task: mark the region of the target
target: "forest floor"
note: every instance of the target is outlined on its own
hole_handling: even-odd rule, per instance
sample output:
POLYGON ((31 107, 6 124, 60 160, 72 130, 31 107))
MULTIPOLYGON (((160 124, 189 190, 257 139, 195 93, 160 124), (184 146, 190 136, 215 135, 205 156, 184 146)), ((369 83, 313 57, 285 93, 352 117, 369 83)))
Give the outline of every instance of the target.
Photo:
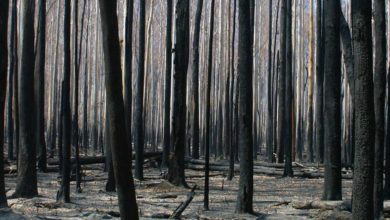
MULTIPOLYGON (((224 172, 210 172, 210 211, 203 211, 203 198, 204 172, 186 169, 186 180, 190 187, 197 185, 195 197, 183 214, 181 219, 347 219, 351 217, 349 212, 342 209, 321 205, 317 207, 310 205, 321 199, 323 185, 323 178, 283 178, 274 176, 254 174, 254 206, 255 215, 242 215, 234 214, 238 182, 239 178, 237 173, 232 181, 228 181, 224 172)), ((83 173, 82 193, 75 193, 75 182, 71 183, 71 204, 62 204, 56 203, 56 193, 60 185, 58 173, 38 173, 39 197, 28 199, 9 199, 8 203, 12 211, 0 210, 0 220, 4 215, 8 219, 28 219, 114 219, 118 217, 117 193, 104 192, 107 175, 103 169, 103 165, 85 165, 83 173), (10 212, 16 218, 11 218, 10 212)), ((173 186, 161 178, 161 171, 157 168, 145 167, 145 181, 135 181, 138 205, 142 219, 150 219, 157 216, 169 215, 183 202, 187 199, 187 194, 191 190, 173 186)), ((6 188, 8 197, 12 194, 16 183, 16 174, 6 174, 6 188)), ((343 198, 350 199, 351 193, 352 180, 343 179, 343 198)))

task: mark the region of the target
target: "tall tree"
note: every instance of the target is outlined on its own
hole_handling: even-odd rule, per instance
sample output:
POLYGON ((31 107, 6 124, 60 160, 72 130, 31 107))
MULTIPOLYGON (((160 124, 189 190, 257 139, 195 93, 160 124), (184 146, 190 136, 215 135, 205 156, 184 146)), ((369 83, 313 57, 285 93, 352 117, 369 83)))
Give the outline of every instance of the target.
POLYGON ((250 5, 248 0, 239 0, 238 10, 239 22, 238 70, 239 96, 239 114, 238 118, 239 130, 239 141, 240 150, 239 148, 240 164, 240 176, 238 193, 236 207, 236 212, 241 213, 253 213, 253 151, 252 144, 253 140, 252 135, 252 116, 253 118, 252 110, 252 66, 251 23, 249 15, 250 15, 250 5))
POLYGON ((34 91, 34 59, 31 57, 34 57, 34 24, 35 0, 22 0, 22 13, 21 26, 23 27, 21 30, 21 65, 19 77, 19 98, 20 136, 20 143, 18 161, 18 175, 16 188, 13 197, 23 197, 30 198, 38 195, 37 186, 36 155, 35 132, 35 125, 34 125, 36 114, 35 114, 34 91))
MULTIPOLYGON (((4 164, 4 136, 2 135, 4 132, 4 119, 5 101, 7 77, 6 72, 7 74, 8 56, 7 40, 8 26, 8 18, 9 0, 5 0, 0 2, 0 135, 0 164, 4 164)), ((4 170, 0 168, 0 208, 8 207, 6 194, 5 189, 4 174, 4 170)))
POLYGON ((64 38, 63 36, 64 43, 64 71, 62 87, 63 94, 62 95, 63 98, 61 106, 62 111, 61 121, 62 119, 62 136, 63 140, 62 153, 63 158, 62 165, 62 176, 61 187, 57 195, 57 200, 62 200, 63 202, 70 203, 70 183, 71 165, 70 161, 71 143, 71 120, 70 97, 70 86, 71 64, 70 38, 70 34, 71 28, 70 29, 71 18, 71 0, 64 0, 64 38))
MULTIPOLYGON (((235 42, 236 24, 237 4, 237 0, 233 0, 233 17, 232 38, 231 47, 232 51, 231 60, 231 73, 232 77, 231 90, 230 95, 231 93, 231 99, 230 101, 232 105, 232 107, 236 105, 233 103, 234 97, 237 95, 233 94, 235 83, 238 80, 235 80, 235 73, 234 75, 235 69, 234 61, 235 53, 235 42)), ((234 109, 233 108, 232 111, 231 117, 232 123, 232 134, 230 139, 232 143, 231 142, 230 146, 229 165, 228 180, 232 180, 234 175, 234 166, 236 151, 236 139, 233 131, 234 126, 233 125, 235 113, 234 109)))
POLYGON ((267 78, 268 82, 267 89, 267 96, 268 100, 267 107, 267 141, 266 139, 267 147, 267 158, 269 162, 272 162, 273 156, 272 141, 273 143, 273 125, 272 121, 273 117, 272 94, 272 83, 273 85, 272 78, 272 36, 273 8, 273 1, 269 0, 269 15, 268 36, 268 74, 267 78))
POLYGON ((355 97, 355 152, 354 169, 353 190, 352 188, 353 198, 352 209, 353 219, 374 219, 373 212, 374 167, 374 155, 375 135, 374 96, 373 81, 372 34, 372 9, 371 1, 363 0, 356 0, 352 2, 352 26, 353 46, 355 79, 354 83, 355 89, 354 93, 355 97))
POLYGON ((287 0, 281 0, 280 11, 281 16, 280 17, 280 55, 281 53, 280 62, 280 73, 277 80, 278 88, 277 99, 278 103, 277 110, 277 135, 278 157, 278 162, 281 163, 284 161, 284 155, 285 133, 284 124, 285 104, 286 68, 286 55, 285 57, 286 51, 286 39, 287 34, 286 33, 287 29, 286 25, 287 13, 287 0))
POLYGON ((206 109, 205 114, 206 122, 205 120, 206 125, 205 140, 205 175, 204 198, 204 209, 207 210, 209 209, 209 168, 210 146, 210 136, 211 122, 210 120, 211 112, 210 108, 211 104, 211 77, 213 65, 212 67, 213 52, 214 32, 214 24, 215 4, 215 0, 211 0, 210 26, 209 36, 208 55, 208 63, 207 78, 206 101, 206 109))
POLYGON ((176 40, 175 47, 174 70, 173 98, 172 127, 172 143, 173 151, 170 157, 170 160, 168 168, 168 180, 175 185, 179 185, 186 186, 184 170, 184 162, 186 138, 186 89, 187 71, 189 56, 189 0, 178 0, 176 6, 176 40))
POLYGON ((14 141, 14 119, 12 111, 13 106, 13 102, 12 102, 14 94, 13 85, 14 87, 14 80, 13 80, 16 75, 17 69, 17 47, 16 49, 17 43, 17 7, 16 0, 11 0, 11 20, 10 25, 11 23, 10 30, 9 53, 10 55, 8 73, 8 100, 7 113, 8 119, 7 117, 8 127, 8 160, 14 160, 14 150, 15 146, 14 141))
POLYGON ((166 66, 164 96, 164 119, 163 132, 164 130, 163 139, 163 150, 162 167, 167 167, 169 158, 170 148, 170 117, 171 89, 172 57, 172 10, 173 12, 172 0, 166 0, 167 6, 167 17, 166 40, 166 44, 165 59, 166 57, 165 66, 166 66))
POLYGON ((38 35, 35 65, 35 98, 37 110, 36 123, 36 142, 38 154, 38 167, 41 171, 45 172, 47 167, 46 160, 46 146, 44 132, 44 125, 45 121, 44 117, 45 95, 44 85, 45 81, 45 61, 46 25, 46 0, 40 0, 38 3, 39 10, 38 19, 38 35))
POLYGON ((325 27, 324 36, 325 49, 324 64, 325 67, 324 72, 325 77, 324 86, 324 109, 327 109, 324 113, 324 126, 325 160, 325 175, 323 199, 326 200, 342 200, 341 173, 341 122, 340 118, 341 108, 341 95, 340 91, 341 85, 341 64, 340 41, 340 18, 341 8, 339 0, 324 0, 324 23, 325 27))
POLYGON ((324 67, 323 62, 323 52, 324 52, 323 48, 324 34, 323 30, 324 26, 323 23, 323 19, 322 0, 317 0, 316 8, 317 12, 316 21, 316 43, 317 41, 316 48, 316 101, 315 116, 316 126, 315 133, 316 157, 318 162, 323 163, 324 155, 324 127, 323 104, 323 98, 324 100, 323 91, 324 74, 323 67, 324 67))
POLYGON ((374 54, 374 93, 375 115, 375 165, 374 188, 374 215, 375 219, 379 219, 383 218, 383 171, 384 149, 385 112, 386 80, 386 61, 387 63, 386 50, 387 46, 386 39, 386 13, 385 0, 375 0, 373 6, 373 15, 374 47, 375 45, 374 54))
POLYGON ((117 8, 117 0, 99 0, 102 30, 103 36, 103 44, 105 71, 105 80, 107 100, 107 106, 109 121, 109 140, 112 152, 113 165, 118 194, 119 207, 121 219, 138 219, 138 209, 136 201, 135 189, 132 175, 131 164, 131 159, 128 149, 129 144, 127 136, 125 117, 125 113, 122 90, 122 76, 118 27, 117 8))
POLYGON ((310 0, 310 14, 309 37, 309 50, 308 73, 308 98, 307 102, 308 106, 307 111, 307 121, 306 144, 306 148, 308 151, 308 158, 310 162, 313 162, 314 155, 313 148, 313 93, 314 71, 314 56, 315 52, 314 47, 315 42, 314 35, 314 0, 310 0))
POLYGON ((196 15, 195 21, 195 25, 193 43, 193 54, 192 59, 193 57, 192 66, 193 64, 192 73, 192 80, 193 86, 192 84, 193 92, 192 96, 193 110, 193 125, 192 146, 193 150, 192 154, 193 158, 198 159, 199 157, 199 55, 199 49, 200 27, 202 15, 203 4, 203 0, 198 0, 196 15))
POLYGON ((132 103, 132 64, 133 50, 132 46, 133 26, 133 10, 134 0, 126 0, 126 9, 125 32, 125 75, 124 79, 125 83, 124 100, 126 121, 127 131, 127 136, 129 139, 129 154, 132 155, 131 127, 132 103))
POLYGON ((144 141, 144 112, 143 108, 144 92, 144 86, 145 64, 145 0, 140 0, 139 13, 140 18, 139 22, 139 30, 138 69, 136 84, 135 99, 135 109, 134 116, 135 120, 134 125, 134 143, 136 155, 135 158, 135 178, 143 181, 143 163, 144 141))
POLYGON ((286 15, 286 49, 286 53, 282 55, 285 56, 285 91, 285 110, 284 117, 285 117, 283 125, 285 130, 285 135, 283 143, 284 145, 284 155, 285 163, 283 177, 293 177, 292 160, 292 143, 293 145, 292 137, 293 123, 292 119, 293 111, 293 104, 292 106, 293 98, 293 91, 292 86, 293 82, 292 73, 292 66, 293 68, 292 61, 292 2, 287 0, 286 15))

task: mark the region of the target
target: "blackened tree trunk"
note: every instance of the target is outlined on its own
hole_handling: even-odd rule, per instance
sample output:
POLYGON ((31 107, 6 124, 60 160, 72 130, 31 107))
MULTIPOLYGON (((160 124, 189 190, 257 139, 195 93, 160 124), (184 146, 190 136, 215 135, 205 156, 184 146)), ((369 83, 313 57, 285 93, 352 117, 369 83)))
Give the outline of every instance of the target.
POLYGON ((277 113, 277 134, 278 162, 283 164, 284 154, 285 133, 284 124, 285 104, 285 100, 286 66, 286 55, 285 57, 286 51, 286 36, 287 27, 286 29, 287 9, 286 11, 287 4, 287 0, 281 0, 281 5, 280 28, 281 32, 280 37, 280 55, 281 53, 280 62, 280 72, 278 80, 278 89, 277 98, 278 102, 277 113))
MULTIPOLYGON (((105 164, 106 162, 106 169, 108 172, 108 178, 106 183, 105 188, 107 192, 115 192, 116 188, 114 172, 113 168, 112 153, 110 143, 109 129, 110 127, 109 123, 110 123, 108 114, 107 116, 106 114, 106 118, 105 127, 106 125, 105 132, 105 144, 106 150, 105 154, 106 158, 105 164)), ((106 113, 108 113, 108 106, 106 101, 106 113)))
POLYGON ((212 64, 213 52, 214 30, 214 26, 215 4, 215 0, 212 0, 211 4, 210 23, 209 41, 208 50, 208 63, 207 78, 206 101, 206 109, 205 114, 206 122, 205 120, 206 125, 205 142, 205 176, 204 197, 204 209, 209 211, 209 169, 210 147, 210 136, 211 122, 210 118, 211 114, 211 84, 212 64))
POLYGON ((327 109, 324 113, 324 122, 325 164, 325 174, 323 200, 342 200, 341 173, 341 115, 341 96, 341 71, 340 36, 340 22, 339 24, 341 9, 340 2, 337 0, 328 0, 324 2, 324 18, 325 32, 324 37, 325 41, 324 72, 325 77, 324 86, 324 109, 327 109))
POLYGON ((166 41, 166 59, 165 63, 166 69, 165 77, 164 100, 164 125, 163 132, 164 130, 163 139, 163 150, 162 167, 167 167, 169 158, 170 150, 170 109, 171 97, 171 82, 172 50, 172 10, 173 12, 172 0, 166 0, 167 4, 167 18, 166 41))
POLYGON ((17 26, 17 7, 16 0, 12 0, 11 7, 11 19, 9 49, 10 58, 9 62, 8 77, 8 100, 7 113, 8 119, 7 117, 8 127, 8 160, 14 160, 14 119, 12 110, 13 102, 12 102, 14 94, 13 85, 14 80, 13 80, 16 75, 17 67, 16 63, 17 57, 17 51, 16 47, 17 43, 17 30, 16 32, 17 26))
POLYGON ((135 109, 134 116, 135 120, 134 125, 134 130, 135 134, 134 137, 135 155, 136 153, 135 162, 135 178, 143 181, 143 163, 144 141, 144 120, 143 107, 144 93, 145 57, 145 0, 140 0, 139 15, 140 13, 139 28, 139 44, 138 71, 136 84, 135 105, 135 109))
MULTIPOLYGON (((235 83, 236 80, 234 80, 235 76, 234 60, 235 52, 235 42, 236 24, 237 0, 234 0, 233 9, 233 17, 232 40, 231 45, 232 49, 231 62, 232 83, 231 87, 231 100, 232 106, 236 105, 233 102, 235 94, 233 94, 234 87, 235 83)), ((236 150, 236 144, 234 132, 234 117, 235 113, 234 108, 231 110, 233 110, 231 115, 232 125, 232 132, 230 140, 231 140, 230 149, 229 161, 229 165, 228 180, 232 180, 234 176, 234 166, 236 150)))
POLYGON ((192 65, 193 65, 192 81, 193 85, 192 84, 193 92, 192 96, 193 110, 193 124, 192 147, 193 151, 192 154, 193 158, 198 159, 199 157, 199 49, 200 27, 202 15, 203 0, 198 0, 195 22, 194 36, 193 43, 193 61, 192 65))
POLYGON ((103 36, 103 43, 105 71, 105 80, 108 110, 107 114, 109 118, 109 137, 112 153, 113 165, 118 194, 120 215, 121 219, 138 219, 138 209, 136 201, 135 189, 132 175, 131 164, 131 158, 128 149, 129 144, 127 136, 125 117, 125 112, 122 91, 122 72, 121 70, 119 36, 118 31, 117 4, 117 0, 99 0, 102 30, 103 36))
POLYGON ((316 141, 315 139, 316 151, 316 158, 319 163, 323 163, 324 159, 324 127, 323 104, 323 83, 324 79, 323 64, 323 30, 323 25, 322 21, 323 15, 322 5, 322 1, 318 0, 316 7, 317 11, 316 24, 317 22, 316 31, 316 43, 317 41, 316 48, 316 90, 317 88, 316 99, 315 118, 316 124, 315 135, 316 141))
POLYGON ((273 139, 273 120, 272 95, 272 42, 272 33, 273 11, 273 1, 269 0, 269 20, 268 47, 268 74, 267 78, 268 82, 267 89, 267 96, 268 100, 267 107, 267 137, 266 141, 267 145, 266 149, 267 151, 267 158, 269 162, 272 162, 273 156, 273 143, 272 145, 273 139))
POLYGON ((131 125, 132 107, 132 59, 133 55, 132 51, 133 51, 132 45, 133 27, 133 10, 134 0, 127 0, 126 5, 125 38, 125 75, 124 79, 125 87, 124 96, 125 114, 126 118, 127 134, 129 146, 128 145, 129 150, 129 154, 132 155, 131 125))
POLYGON ((173 151, 170 157, 168 169, 168 180, 175 185, 187 186, 185 179, 184 168, 184 162, 186 138, 186 87, 187 71, 189 56, 189 0, 178 0, 176 7, 176 40, 175 47, 174 72, 173 100, 172 133, 172 143, 173 151))
MULTIPOLYGON (((4 137, 2 134, 4 134, 4 119, 5 101, 6 89, 7 77, 6 72, 7 74, 8 54, 7 41, 8 25, 8 17, 9 1, 5 0, 0 2, 0 135, 0 164, 4 164, 4 155, 3 151, 4 137)), ((5 189, 4 174, 4 170, 0 168, 0 208, 8 207, 6 194, 5 189)), ((10 97, 12 101, 12 96, 10 96, 10 97)))
POLYGON ((46 146, 44 132, 44 125, 45 121, 44 117, 45 95, 44 91, 45 73, 45 59, 46 19, 46 0, 40 0, 38 4, 39 9, 38 20, 38 35, 35 65, 35 98, 37 110, 36 123, 36 142, 38 155, 38 167, 41 171, 45 172, 47 167, 46 156, 46 146))
POLYGON ((384 147, 385 113, 384 115, 385 107, 386 85, 386 24, 385 15, 386 13, 385 0, 374 0, 373 15, 374 21, 373 25, 374 37, 374 44, 375 48, 374 53, 374 93, 375 115, 375 165, 374 188, 374 215, 375 219, 379 219, 383 218, 383 171, 384 147))
MULTIPOLYGON (((74 23, 73 27, 75 36, 74 37, 74 79, 74 95, 73 106, 74 112, 73 116, 72 141, 75 151, 76 173, 76 192, 81 193, 81 168, 79 160, 79 118, 78 114, 79 110, 79 84, 80 76, 79 78, 80 70, 80 62, 82 53, 82 37, 78 42, 78 0, 74 0, 73 3, 73 19, 74 23)), ((81 31, 80 36, 83 36, 84 30, 84 21, 87 1, 84 1, 81 22, 81 31)))
POLYGON ((62 176, 61 187, 57 195, 57 201, 61 200, 66 203, 70 203, 70 183, 71 165, 70 161, 71 143, 71 120, 70 97, 70 79, 71 71, 70 36, 71 10, 71 0, 65 0, 64 3, 64 40, 64 67, 63 86, 62 90, 63 92, 62 97, 63 95, 62 110, 63 110, 61 120, 62 118, 62 155, 63 159, 62 164, 62 176))
POLYGON ((352 25, 353 47, 355 78, 355 133, 355 157, 354 164, 353 195, 352 209, 353 219, 373 219, 373 200, 374 178, 374 153, 375 135, 374 96, 373 85, 372 36, 372 26, 371 22, 372 14, 371 1, 359 0, 352 1, 352 25))
POLYGON ((236 207, 236 212, 241 213, 253 213, 253 151, 252 144, 253 140, 252 135, 252 116, 253 118, 252 110, 252 65, 251 24, 249 15, 250 13, 250 8, 249 1, 243 0, 239 0, 239 30, 238 65, 239 101, 239 114, 238 118, 239 130, 239 138, 240 172, 240 176, 238 193, 236 207))
POLYGON ((292 148, 293 140, 292 142, 293 118, 292 119, 293 111, 293 89, 292 66, 293 68, 292 61, 292 2, 287 0, 286 15, 286 54, 284 54, 286 62, 285 72, 286 73, 285 78, 285 110, 284 117, 285 117, 284 121, 283 126, 285 130, 284 145, 285 150, 284 151, 285 163, 283 177, 293 177, 292 160, 292 148))
POLYGON ((38 195, 37 186, 36 158, 35 129, 35 125, 34 125, 36 114, 35 115, 34 96, 34 22, 35 0, 22 0, 22 20, 21 26, 23 27, 21 31, 21 67, 19 77, 19 103, 20 129, 20 143, 18 161, 18 175, 16 189, 12 197, 21 197, 30 198, 38 195))

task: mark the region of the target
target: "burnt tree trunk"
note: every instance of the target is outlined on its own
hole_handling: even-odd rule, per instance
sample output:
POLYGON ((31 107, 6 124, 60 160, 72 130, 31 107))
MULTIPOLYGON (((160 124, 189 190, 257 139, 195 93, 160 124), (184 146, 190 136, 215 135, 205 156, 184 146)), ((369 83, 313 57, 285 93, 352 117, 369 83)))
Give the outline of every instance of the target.
POLYGON ((176 40, 175 47, 174 70, 173 100, 172 125, 172 143, 173 151, 170 156, 168 174, 168 180, 175 185, 187 186, 185 179, 184 168, 184 162, 186 139, 186 85, 189 50, 189 0, 178 0, 176 7, 176 40))
POLYGON ((355 158, 354 162, 353 197, 352 209, 353 219, 373 219, 373 200, 374 178, 374 155, 375 135, 374 97, 373 80, 373 65, 372 56, 373 52, 372 43, 372 14, 371 1, 357 0, 352 2, 352 26, 353 46, 355 78, 355 89, 354 94, 356 98, 355 101, 355 158))
POLYGON ((38 167, 41 171, 45 172, 47 167, 46 150, 46 146, 44 132, 44 125, 45 121, 44 117, 45 97, 44 87, 45 79, 45 56, 46 22, 46 0, 40 0, 38 4, 39 9, 38 20, 38 36, 36 48, 35 73, 35 98, 37 111, 36 122, 36 142, 38 161, 38 167))
POLYGON ((374 215, 375 219, 379 219, 383 218, 383 178, 384 146, 385 115, 386 78, 386 61, 387 63, 386 54, 386 15, 385 0, 374 0, 373 15, 373 21, 374 41, 373 45, 375 46, 374 53, 374 94, 375 116, 375 163, 374 186, 374 215))
POLYGON ((162 167, 167 167, 168 165, 170 150, 170 118, 171 88, 172 56, 172 10, 173 12, 172 0, 166 0, 167 4, 167 17, 166 40, 166 49, 165 53, 166 59, 165 63, 166 67, 165 77, 164 100, 164 119, 163 132, 164 130, 163 139, 163 152, 162 167))
POLYGON ((192 84, 193 92, 192 96, 193 110, 193 124, 192 147, 193 151, 191 156, 196 159, 200 158, 199 157, 199 57, 200 59, 199 50, 200 27, 202 15, 203 0, 198 0, 196 15, 195 22, 194 36, 193 43, 193 61, 192 66, 193 64, 192 80, 193 86, 192 84))
POLYGON ((239 22, 239 35, 238 58, 238 79, 239 87, 238 130, 238 136, 240 163, 240 176, 236 207, 236 213, 253 213, 253 148, 252 119, 253 115, 252 100, 252 49, 250 11, 250 3, 246 0, 239 0, 238 10, 239 22))
POLYGON ((18 175, 16 188, 13 197, 20 197, 31 198, 38 195, 37 186, 36 155, 35 132, 35 125, 34 125, 36 114, 35 114, 34 91, 34 24, 35 0, 22 0, 22 16, 21 45, 21 67, 19 77, 19 98, 20 134, 20 143, 18 161, 18 175))
POLYGON ((135 109, 134 116, 135 120, 134 125, 134 143, 136 155, 135 162, 135 178, 143 181, 143 163, 144 141, 144 116, 143 111, 144 89, 145 61, 145 0, 140 0, 139 15, 140 13, 139 28, 139 46, 138 69, 136 85, 135 103, 135 109))
POLYGON ((317 11, 316 24, 317 22, 316 31, 316 37, 317 41, 316 48, 316 87, 317 91, 316 96, 316 102, 315 115, 316 127, 315 132, 316 158, 319 163, 324 163, 324 124, 323 101, 324 97, 323 93, 324 89, 323 87, 324 79, 324 68, 323 62, 324 42, 324 38, 323 36, 325 32, 323 31, 324 27, 323 22, 323 18, 322 1, 318 0, 316 7, 317 11))
POLYGON ((324 113, 324 130, 325 158, 325 174, 323 200, 342 200, 341 173, 341 102, 341 65, 340 42, 340 22, 339 24, 341 10, 339 0, 328 0, 324 2, 324 18, 325 32, 324 37, 325 41, 324 72, 325 77, 324 84, 324 109, 327 109, 324 113))
MULTIPOLYGON (((14 160, 14 151, 15 147, 14 136, 14 120, 12 108, 13 104, 14 90, 13 91, 14 81, 14 77, 17 76, 17 47, 16 49, 17 43, 17 7, 16 0, 12 0, 11 7, 11 19, 9 47, 9 52, 10 56, 9 57, 8 82, 8 99, 7 114, 8 132, 7 136, 8 140, 8 160, 14 160)), ((16 79, 15 82, 16 84, 16 79)))
MULTIPOLYGON (((7 43, 8 43, 7 37, 8 29, 8 18, 9 0, 4 0, 0 2, 0 135, 0 164, 4 165, 4 148, 3 150, 4 142, 4 119, 5 101, 6 91, 7 77, 8 53, 8 47, 7 43)), ((0 168, 0 208, 8 207, 7 198, 5 190, 4 174, 4 170, 0 168)), ((10 96, 10 97, 12 101, 12 96, 10 96)))
POLYGON ((138 219, 138 209, 136 201, 135 189, 132 175, 131 164, 131 158, 128 152, 129 140, 127 136, 124 105, 122 91, 122 76, 118 27, 117 8, 117 0, 99 0, 102 30, 103 36, 103 45, 105 70, 105 80, 107 100, 107 112, 109 123, 109 140, 112 153, 113 166, 117 188, 120 214, 121 219, 138 219))
POLYGON ((204 198, 204 209, 209 211, 209 170, 210 148, 210 141, 211 119, 210 121, 211 113, 211 76, 213 67, 212 65, 213 53, 214 31, 214 24, 215 4, 215 0, 212 0, 211 4, 210 23, 209 39, 208 52, 208 62, 207 79, 206 100, 205 121, 206 125, 205 142, 205 175, 204 198))
POLYGON ((292 147, 293 143, 292 139, 293 121, 292 114, 293 116, 293 89, 292 66, 293 68, 292 61, 292 5, 291 1, 287 1, 286 14, 286 53, 284 54, 285 58, 285 81, 285 110, 284 117, 285 117, 283 125, 285 131, 284 142, 283 141, 284 147, 284 155, 285 163, 283 177, 293 177, 292 160, 292 147))
POLYGON ((70 161, 71 143, 71 120, 70 97, 70 85, 71 65, 70 42, 70 34, 71 12, 71 0, 64 0, 64 7, 65 10, 64 15, 64 70, 62 94, 63 99, 62 106, 63 113, 61 118, 62 122, 62 158, 63 156, 62 165, 62 176, 61 187, 57 195, 57 201, 61 200, 66 203, 70 203, 70 183, 71 165, 70 161))

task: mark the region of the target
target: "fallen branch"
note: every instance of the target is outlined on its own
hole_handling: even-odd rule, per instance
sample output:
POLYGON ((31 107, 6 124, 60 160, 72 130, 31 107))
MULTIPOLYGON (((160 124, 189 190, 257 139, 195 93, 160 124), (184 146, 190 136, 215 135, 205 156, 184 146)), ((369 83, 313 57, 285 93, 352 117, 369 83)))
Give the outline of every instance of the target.
POLYGON ((169 218, 172 219, 179 219, 181 215, 185 210, 191 202, 193 199, 195 195, 195 190, 197 186, 196 184, 192 189, 187 195, 187 200, 179 205, 175 211, 172 214, 169 218))

